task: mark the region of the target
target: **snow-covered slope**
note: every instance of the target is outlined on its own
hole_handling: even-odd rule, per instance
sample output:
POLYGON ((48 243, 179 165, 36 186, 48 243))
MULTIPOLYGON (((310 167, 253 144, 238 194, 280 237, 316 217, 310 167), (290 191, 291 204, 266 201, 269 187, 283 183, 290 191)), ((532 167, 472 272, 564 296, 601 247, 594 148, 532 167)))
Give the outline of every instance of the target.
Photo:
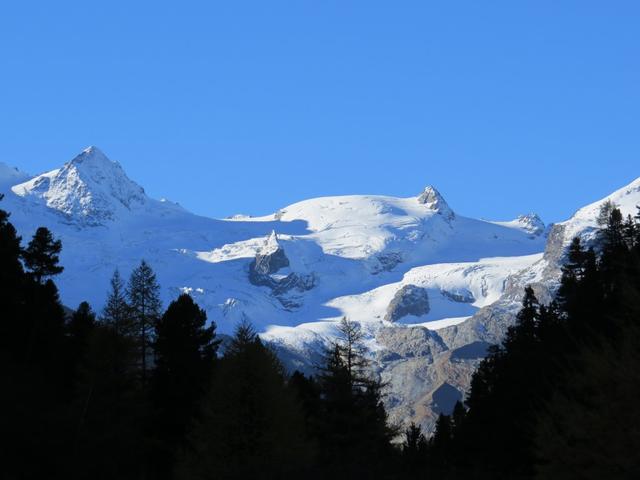
POLYGON ((541 231, 531 231, 518 222, 499 224, 455 215, 442 196, 431 186, 417 197, 351 196, 317 198, 293 204, 267 217, 218 220, 195 216, 173 203, 157 201, 146 196, 142 188, 126 176, 123 168, 92 146, 61 167, 29 179, 7 168, 11 175, 4 174, 5 207, 13 212, 12 219, 26 238, 41 224, 49 227, 63 240, 65 272, 58 279, 64 301, 72 306, 86 299, 98 308, 103 304, 108 280, 116 266, 125 275, 144 257, 156 270, 163 289, 163 301, 168 302, 181 291, 191 291, 223 332, 231 332, 239 319, 248 318, 262 331, 272 325, 294 327, 301 324, 338 319, 345 314, 362 321, 379 321, 396 290, 411 283, 427 288, 432 304, 430 311, 411 322, 445 326, 446 319, 466 317, 501 294, 503 280, 513 269, 533 262, 545 245, 541 231))
POLYGON ((45 173, 23 183, 14 186, 12 190, 15 194, 45 205, 66 215, 70 221, 80 222, 90 225, 100 225, 109 220, 114 220, 125 212, 129 213, 144 206, 147 199, 143 189, 129 179, 119 164, 111 161, 96 147, 89 147, 61 168, 45 173))
POLYGON ((8 189, 13 185, 27 180, 30 176, 18 170, 17 168, 8 166, 4 163, 0 162, 0 193, 8 189))
MULTIPOLYGON (((505 326, 485 315, 495 307, 500 313, 513 308, 525 280, 544 282, 552 262, 546 237, 549 231, 534 213, 504 223, 467 218, 456 213, 434 187, 428 187, 416 197, 402 198, 368 195, 315 198, 296 203, 266 217, 237 217, 221 220, 196 216, 173 203, 149 198, 140 186, 128 178, 122 167, 92 146, 56 170, 32 177, 0 164, 0 192, 6 195, 0 206, 12 213, 12 220, 24 238, 29 238, 40 224, 49 227, 63 242, 62 262, 66 269, 58 279, 63 301, 71 307, 86 299, 99 310, 103 305, 109 279, 116 267, 126 276, 143 258, 150 262, 159 277, 165 306, 182 291, 189 292, 218 324, 219 332, 230 333, 241 319, 249 319, 278 350, 288 366, 306 368, 335 333, 336 322, 345 315, 362 324, 382 375, 392 379, 389 406, 396 415, 428 422, 434 410, 428 405, 436 389, 447 382, 463 392, 466 378, 477 357, 465 357, 456 364, 449 358, 457 348, 497 339, 505 326)), ((550 229, 550 239, 562 247, 572 233, 589 230, 597 205, 580 211, 567 225, 550 229)), ((630 208, 638 198, 639 180, 612 199, 630 208)))

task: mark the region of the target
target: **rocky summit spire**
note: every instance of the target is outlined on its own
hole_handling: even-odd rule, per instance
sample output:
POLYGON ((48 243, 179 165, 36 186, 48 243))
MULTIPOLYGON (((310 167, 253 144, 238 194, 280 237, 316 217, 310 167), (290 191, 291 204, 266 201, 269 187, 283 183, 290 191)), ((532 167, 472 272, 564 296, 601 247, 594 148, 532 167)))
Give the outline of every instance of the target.
POLYGON ((428 208, 442 215, 449 220, 453 219, 455 215, 439 192, 432 186, 427 186, 418 198, 419 203, 424 205, 428 208))
POLYGON ((273 229, 271 233, 267 238, 263 246, 261 247, 260 252, 263 255, 267 255, 275 253, 277 250, 281 249, 278 239, 277 233, 273 229))

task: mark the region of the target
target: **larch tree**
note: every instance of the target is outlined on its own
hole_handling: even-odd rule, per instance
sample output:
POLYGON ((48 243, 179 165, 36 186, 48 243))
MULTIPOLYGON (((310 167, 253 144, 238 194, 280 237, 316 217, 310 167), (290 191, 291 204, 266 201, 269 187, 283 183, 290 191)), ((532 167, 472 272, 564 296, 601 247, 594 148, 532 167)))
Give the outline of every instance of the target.
POLYGON ((155 274, 147 262, 143 260, 140 264, 132 273, 128 283, 127 292, 131 309, 132 317, 136 325, 136 338, 138 346, 141 372, 141 376, 143 384, 147 382, 147 373, 149 368, 150 356, 152 352, 151 347, 154 340, 155 325, 161 315, 160 287, 155 274))

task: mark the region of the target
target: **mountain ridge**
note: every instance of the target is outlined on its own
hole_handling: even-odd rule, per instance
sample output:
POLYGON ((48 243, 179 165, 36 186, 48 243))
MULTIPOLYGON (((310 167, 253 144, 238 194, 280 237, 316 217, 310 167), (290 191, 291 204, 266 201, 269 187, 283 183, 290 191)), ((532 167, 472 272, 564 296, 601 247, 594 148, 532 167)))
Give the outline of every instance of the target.
MULTIPOLYGON (((558 266, 569 235, 591 229, 598 202, 579 210, 575 219, 548 227, 533 213, 505 222, 474 219, 457 214, 434 187, 427 187, 416 197, 401 198, 378 195, 330 196, 304 200, 262 217, 236 217, 221 220, 195 215, 173 203, 150 199, 139 185, 128 178, 123 168, 92 146, 60 168, 29 178, 0 169, 0 192, 7 194, 0 207, 9 210, 21 235, 27 239, 40 224, 49 227, 63 242, 62 263, 66 270, 58 279, 62 299, 71 307, 86 299, 100 310, 114 268, 126 275, 144 257, 157 272, 165 305, 183 291, 191 294, 223 333, 230 333, 239 321, 250 320, 265 339, 273 345, 289 368, 310 369, 319 352, 335 335, 335 323, 344 315, 361 324, 379 374, 389 383, 389 405, 392 418, 413 420, 431 429, 435 412, 448 407, 440 402, 436 410, 431 405, 434 394, 445 384, 463 394, 480 357, 468 353, 484 351, 482 345, 497 342, 508 326, 525 283, 536 284, 542 298, 558 279, 558 266), (455 353, 465 347, 464 355, 455 353)), ((625 212, 640 201, 640 179, 611 194, 624 203, 625 212)))

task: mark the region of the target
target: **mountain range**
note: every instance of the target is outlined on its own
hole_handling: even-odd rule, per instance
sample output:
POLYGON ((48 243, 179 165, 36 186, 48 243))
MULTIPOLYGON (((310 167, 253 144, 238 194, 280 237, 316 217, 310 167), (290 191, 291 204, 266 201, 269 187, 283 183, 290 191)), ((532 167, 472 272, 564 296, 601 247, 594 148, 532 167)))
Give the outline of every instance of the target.
POLYGON ((243 319, 251 322, 289 368, 312 372, 326 345, 335 337, 337 322, 344 316, 361 324, 376 372, 387 383, 385 400, 394 423, 414 421, 430 431, 439 412, 448 413, 467 390, 472 373, 490 345, 499 342, 518 309, 524 287, 531 284, 542 301, 548 301, 557 286, 565 251, 572 238, 579 235, 587 244, 594 242, 599 208, 606 199, 618 204, 624 215, 635 214, 640 201, 640 178, 601 200, 581 209, 565 222, 546 226, 536 214, 526 214, 506 223, 461 217, 432 185, 410 198, 369 195, 324 197, 301 201, 262 218, 239 215, 224 219, 212 219, 190 213, 175 202, 151 199, 140 185, 129 179, 121 165, 107 158, 97 147, 89 147, 59 169, 33 176, 0 163, 0 192, 5 195, 0 207, 11 212, 11 221, 26 240, 38 226, 47 226, 63 243, 61 262, 65 269, 57 280, 63 302, 72 308, 87 299, 98 311, 102 308, 111 276, 116 268, 125 276, 145 258, 157 273, 165 306, 181 292, 190 293, 217 325, 219 333, 230 334, 243 319))

